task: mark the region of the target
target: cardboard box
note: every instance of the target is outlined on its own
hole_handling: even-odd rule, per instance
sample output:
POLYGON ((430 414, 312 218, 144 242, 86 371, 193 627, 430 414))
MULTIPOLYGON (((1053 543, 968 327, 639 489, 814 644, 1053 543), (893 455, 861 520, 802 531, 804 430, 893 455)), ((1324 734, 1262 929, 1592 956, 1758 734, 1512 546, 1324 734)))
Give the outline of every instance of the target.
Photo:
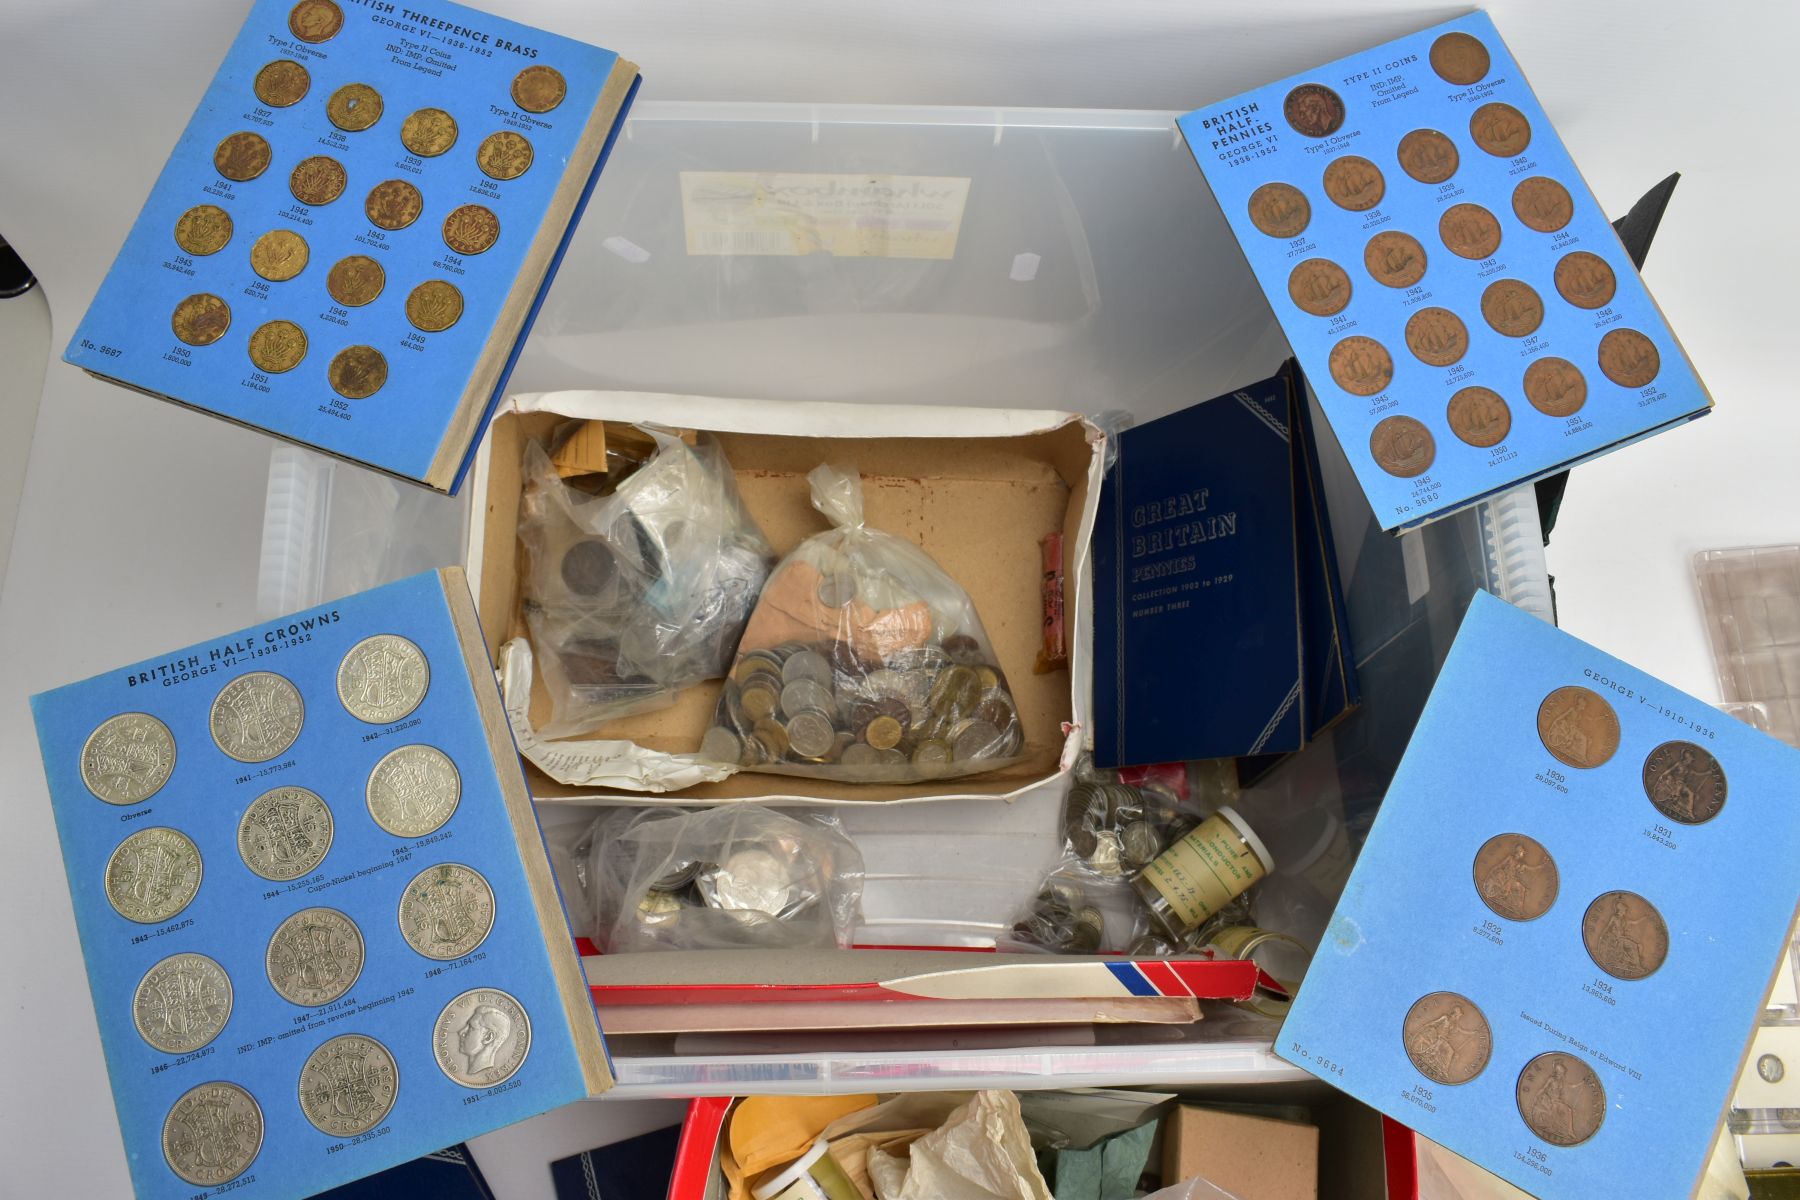
POLYGON ((1200 1177, 1242 1200, 1311 1200, 1319 1195, 1319 1128, 1313 1125, 1218 1109, 1181 1105, 1164 1120, 1162 1165, 1164 1186, 1200 1177))

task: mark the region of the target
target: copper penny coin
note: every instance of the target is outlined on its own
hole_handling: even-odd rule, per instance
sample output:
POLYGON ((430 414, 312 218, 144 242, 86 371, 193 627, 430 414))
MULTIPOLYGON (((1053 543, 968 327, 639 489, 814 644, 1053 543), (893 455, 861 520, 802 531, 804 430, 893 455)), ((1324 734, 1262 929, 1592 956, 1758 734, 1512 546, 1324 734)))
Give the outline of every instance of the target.
POLYGON ((1648 977, 1663 965, 1669 951, 1669 934, 1663 918, 1648 900, 1631 891, 1617 890, 1602 894, 1590 904, 1582 920, 1583 941, 1591 958, 1602 970, 1616 978, 1633 981, 1648 977))
POLYGON ((253 90, 261 102, 272 107, 289 107, 305 97, 310 87, 310 74, 302 64, 293 60, 281 59, 269 63, 260 69, 253 83, 253 90))
POLYGON ((187 297, 178 303, 172 312, 171 323, 175 335, 184 343, 196 346, 206 346, 218 341, 228 329, 231 321, 230 307, 219 297, 209 293, 199 293, 187 297))
POLYGON ((1498 220, 1488 209, 1474 203, 1461 203, 1448 208, 1440 219, 1439 230, 1441 241, 1453 253, 1466 259, 1479 260, 1491 257, 1497 252, 1502 240, 1502 229, 1498 220))
POLYGON ((1366 211, 1378 205, 1385 195, 1385 180, 1379 168, 1368 159, 1357 156, 1345 156, 1332 161, 1324 171, 1322 185, 1328 197, 1342 208, 1357 212, 1366 211))
POLYGON ((472 255, 482 253, 494 245, 500 234, 499 221, 492 211, 480 205, 468 204, 453 210, 444 221, 443 236, 448 247, 460 255, 472 255))
POLYGON ((1481 312, 1490 326, 1503 335, 1516 338, 1528 336, 1540 327, 1544 314, 1543 303, 1536 291, 1522 281, 1514 279, 1502 279, 1491 284, 1484 290, 1481 301, 1481 312))
POLYGON ((329 293, 336 302, 347 307, 355 307, 367 304, 379 296, 385 285, 385 270, 378 261, 366 255, 350 255, 336 262, 327 274, 326 285, 329 293))
POLYGON ((1553 417, 1566 417, 1572 415, 1582 407, 1587 397, 1587 384, 1580 370, 1567 360, 1555 356, 1535 360, 1525 371, 1523 385, 1527 400, 1540 412, 1553 417))
POLYGON ((1690 825, 1702 824, 1717 816, 1726 801, 1728 783, 1718 760, 1701 746, 1685 741, 1670 741, 1657 746, 1646 759, 1642 774, 1645 795, 1662 815, 1679 823, 1690 825))
POLYGON ((334 125, 348 132, 363 131, 373 126, 381 117, 384 105, 380 94, 371 86, 361 83, 350 83, 338 88, 327 101, 327 116, 334 125))
POLYGON ((1537 728, 1543 745, 1557 760, 1570 767, 1589 769, 1600 767, 1614 755, 1620 743, 1620 725, 1614 710, 1605 698, 1584 686, 1570 685, 1555 689, 1541 702, 1537 715, 1537 728))
POLYGON ((1512 203, 1515 214, 1524 225, 1538 232, 1556 232, 1565 227, 1573 217, 1573 200, 1566 188, 1556 180, 1543 176, 1533 176, 1522 181, 1513 191, 1512 203))
POLYGON ((248 344, 249 356, 258 369, 270 373, 283 373, 295 367, 305 356, 308 340, 302 328, 294 322, 283 320, 272 320, 252 331, 248 344))
POLYGON ((1452 32, 1440 36, 1433 44, 1429 53, 1429 61, 1434 71, 1448 83, 1464 86, 1478 82, 1487 75, 1491 64, 1489 53, 1481 41, 1471 35, 1461 32, 1452 32))
POLYGON ((520 109, 535 113, 543 113, 556 108, 564 99, 567 89, 565 78, 554 68, 543 65, 534 65, 524 69, 515 76, 510 89, 512 97, 520 109))
POLYGON ((456 121, 448 112, 439 108, 427 107, 415 111, 403 121, 400 134, 403 145, 413 154, 423 157, 435 157, 448 151, 457 140, 458 128, 456 121))
POLYGON ((1257 229, 1269 236, 1284 239, 1296 237, 1305 230, 1310 221, 1310 205, 1304 193, 1292 185, 1280 181, 1261 185, 1252 193, 1248 205, 1250 219, 1257 229))
POLYGON ((1408 133, 1401 140, 1397 149, 1397 158, 1403 170, 1415 180, 1430 184, 1444 183, 1454 175, 1460 163, 1460 154, 1451 139, 1439 131, 1428 129, 1419 129, 1408 133))
POLYGON ((269 143, 258 134, 251 132, 238 132, 229 135, 220 141, 215 149, 214 162, 218 173, 225 178, 241 182, 252 180, 261 175, 270 164, 272 153, 269 143))
POLYGON ((1574 251, 1564 256, 1558 263, 1554 271, 1554 283, 1560 295, 1570 303, 1584 309, 1596 309, 1606 306, 1612 299, 1616 290, 1616 280, 1613 270, 1603 258, 1590 252, 1574 251))
POLYGON ((1512 106, 1501 102, 1493 102, 1481 106, 1471 118, 1469 127, 1472 138, 1482 150, 1494 156, 1512 158, 1524 153, 1531 140, 1531 128, 1525 116, 1512 106))
POLYGON ((1468 332, 1461 319, 1448 309, 1440 307, 1429 307, 1412 314, 1405 327, 1405 338, 1409 349, 1418 358, 1429 365, 1443 367, 1449 366, 1464 358, 1470 343, 1468 332))
POLYGON ((1345 105, 1336 93, 1323 85, 1310 83, 1299 85, 1290 91, 1284 101, 1283 112, 1289 125, 1302 135, 1313 138, 1324 138, 1337 131, 1342 125, 1345 118, 1345 105))
POLYGON ((519 177, 529 169, 534 159, 534 151, 528 139, 513 131, 501 131, 490 135, 481 142, 477 151, 477 164, 484 173, 493 178, 504 181, 519 177))
POLYGON ((1365 246, 1365 265, 1371 276, 1379 283, 1392 288, 1405 288, 1416 284, 1424 275, 1427 263, 1425 251, 1416 239, 1405 233, 1397 231, 1389 231, 1375 234, 1365 246))
POLYGON ((425 332, 440 332, 453 326, 463 313, 464 303, 461 292, 446 280, 427 280, 413 289, 406 302, 405 309, 408 320, 416 327, 425 332))
POLYGON ((1393 378, 1393 362, 1387 349, 1375 339, 1354 334, 1338 342, 1327 357, 1331 376, 1346 392, 1361 396, 1373 395, 1386 388, 1393 378))
POLYGON ((230 241, 234 226, 228 213, 215 205, 199 205, 185 211, 175 225, 174 238, 182 250, 191 255, 202 256, 216 253, 230 241))
POLYGON ((389 231, 406 228, 417 219, 423 208, 423 197, 415 186, 403 180, 391 179, 377 184, 368 194, 365 200, 365 214, 373 225, 389 231))
POLYGON ((1378 465, 1389 474, 1402 478, 1413 478, 1425 472, 1435 459, 1435 441, 1426 426, 1412 417, 1392 416, 1380 421, 1370 436, 1370 450, 1378 465))
POLYGON ((1534 839, 1520 833, 1502 833, 1487 840, 1479 849, 1473 862, 1473 880, 1480 899, 1496 914, 1514 921, 1530 921, 1542 916, 1553 904, 1559 891, 1559 875, 1555 862, 1547 850, 1534 839))
POLYGON ((290 174, 290 193, 302 203, 311 206, 329 204, 341 195, 347 183, 347 173, 342 164, 327 156, 313 156, 301 160, 290 174))
POLYGON ((1510 431, 1510 408, 1498 393, 1484 387, 1472 386, 1461 389, 1452 396, 1447 406, 1446 419, 1458 438, 1467 444, 1480 448, 1492 447, 1502 442, 1510 431))
POLYGON ((1327 259, 1316 258, 1303 261, 1289 274, 1288 292, 1294 303, 1305 312, 1319 316, 1330 316, 1342 311, 1351 299, 1351 282, 1347 273, 1337 264, 1327 259))
POLYGON ((1640 332, 1630 329, 1615 329, 1604 335, 1599 345, 1598 358, 1600 369, 1609 379, 1623 387, 1638 388, 1648 386, 1660 371, 1660 355, 1654 343, 1640 332))
POLYGON ((1476 1078, 1489 1062, 1492 1046, 1491 1030, 1481 1010, 1468 998, 1454 992, 1442 991, 1423 996, 1411 1006, 1403 1022, 1402 1039, 1408 1058, 1420 1073, 1440 1084, 1459 1085, 1476 1078))
POLYGON ((288 23, 291 32, 299 39, 311 43, 324 42, 335 36, 343 27, 344 17, 338 5, 331 0, 301 0, 290 11, 288 23))
POLYGON ((1521 1117, 1535 1135, 1549 1144, 1565 1147, 1581 1144, 1595 1135, 1606 1116, 1607 1100, 1600 1079, 1586 1062, 1572 1054, 1556 1051, 1537 1055, 1522 1070, 1515 1087, 1515 1101, 1521 1117))
POLYGON ((305 268, 309 259, 309 247, 300 235, 288 229, 275 229, 264 234, 251 246, 250 259, 253 270, 263 278, 276 283, 294 278, 305 268))
POLYGON ((331 362, 328 372, 329 382, 334 391, 349 399, 362 399, 372 395, 382 387, 387 377, 387 365, 383 356, 371 346, 351 346, 339 352, 331 362))

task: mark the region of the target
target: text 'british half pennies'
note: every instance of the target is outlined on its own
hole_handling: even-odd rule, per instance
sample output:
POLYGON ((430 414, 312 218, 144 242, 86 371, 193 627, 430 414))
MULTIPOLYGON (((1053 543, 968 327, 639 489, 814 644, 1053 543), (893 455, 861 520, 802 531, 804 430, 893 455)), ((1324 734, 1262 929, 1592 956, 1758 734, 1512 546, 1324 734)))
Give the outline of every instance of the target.
POLYGON ((295 199, 308 206, 320 206, 331 203, 341 195, 347 184, 347 171, 340 162, 328 156, 318 155, 308 157, 297 163, 290 174, 289 189, 295 199))
POLYGON ((522 135, 512 131, 501 131, 490 135, 481 142, 477 150, 477 164, 484 173, 495 179, 504 181, 518 178, 530 168, 534 159, 534 152, 530 142, 522 135))
POLYGON ((298 1089, 299 1104, 308 1121, 323 1133, 336 1137, 352 1137, 379 1126, 392 1110, 399 1088, 398 1068, 392 1055, 382 1043, 363 1034, 349 1033, 329 1039, 310 1053, 301 1068, 298 1089))
POLYGON ((364 399, 375 394, 385 383, 387 376, 387 362, 379 351, 366 344, 346 348, 335 355, 328 369, 328 379, 333 390, 348 399, 364 399))
POLYGON ((1463 321, 1447 308, 1429 307, 1420 310, 1407 320, 1404 333, 1408 348, 1419 360, 1429 365, 1443 367, 1453 365, 1465 356, 1469 347, 1469 335, 1463 321))
POLYGON ((443 225, 443 238, 448 247, 462 256, 483 253, 494 245, 500 234, 499 220, 492 211, 481 205, 469 204, 454 209, 446 218, 443 225))
POLYGON ((361 132, 371 127, 380 119, 384 107, 382 97, 373 87, 363 83, 349 83, 338 88, 328 100, 326 110, 331 123, 348 132, 361 132))
POLYGON ((1336 158, 1325 168, 1322 178, 1322 187, 1326 194, 1335 204, 1349 211, 1362 212, 1373 208, 1380 203, 1385 194, 1385 179, 1379 168, 1367 158, 1352 155, 1336 158))
POLYGON ((176 748, 172 733, 163 722, 145 713, 123 713, 102 722, 89 736, 80 754, 80 773, 86 787, 98 798, 112 805, 135 805, 152 797, 168 780, 175 766, 176 748))
POLYGON ((364 966, 365 949, 362 935, 353 920, 338 910, 316 906, 296 912, 280 923, 270 937, 265 954, 265 969, 271 985, 282 998, 301 1007, 315 1007, 330 1003, 349 992, 364 966))
POLYGON ((214 156, 215 168, 223 178, 239 182, 246 182, 260 176, 270 164, 272 153, 269 143, 258 134, 251 132, 238 132, 229 135, 218 143, 214 156))
POLYGON ((251 265, 256 274, 272 282, 282 282, 292 279, 302 272, 309 261, 310 251, 305 239, 291 230, 275 229, 262 234, 252 245, 250 252, 251 265))
POLYGON ((1590 1139, 1599 1130, 1606 1113, 1606 1095, 1597 1074, 1582 1060, 1567 1052, 1556 1051, 1535 1056, 1523 1067, 1515 1088, 1516 1107, 1528 1128, 1538 1137, 1554 1146, 1576 1146, 1590 1139))
POLYGON ((244 762, 264 762, 282 754, 296 741, 304 722, 304 705, 298 689, 285 678, 272 672, 254 672, 239 677, 222 688, 211 707, 208 725, 217 747, 232 758, 244 762))
POLYGON ((1572 219, 1574 211, 1572 198, 1566 188, 1556 180, 1543 176, 1533 176, 1524 180, 1513 190, 1512 203, 1515 214, 1523 224, 1536 231, 1548 233, 1560 231, 1572 219))
POLYGON ((1483 1013, 1471 1000, 1454 992, 1440 991, 1422 997, 1412 1005, 1404 1020, 1402 1038, 1408 1058, 1419 1072, 1435 1082, 1447 1085, 1460 1085, 1477 1077, 1489 1062, 1492 1046, 1491 1030, 1483 1013))
POLYGON ((1510 407, 1496 391, 1480 386, 1462 388, 1452 396, 1446 408, 1446 418, 1454 434, 1466 444, 1480 448, 1492 447, 1504 441, 1511 428, 1510 407))
POLYGON ((290 11, 288 21, 290 31, 300 40, 311 43, 325 42, 335 36, 342 28, 344 21, 342 10, 333 0, 299 0, 290 11))
POLYGON ((385 230, 394 231, 402 229, 413 223, 423 210, 423 197, 417 188, 404 180, 391 179, 376 184, 367 195, 364 207, 366 216, 373 225, 385 230))
POLYGON ((283 373, 294 368, 304 359, 309 342, 303 329, 292 321, 278 319, 264 323, 251 333, 247 346, 249 357, 259 370, 271 373, 283 373))
POLYGON ((1639 331, 1628 329, 1614 329, 1602 337, 1598 352, 1598 362, 1603 373, 1615 383, 1628 388, 1643 388, 1653 382, 1660 369, 1660 355, 1653 341, 1639 331))
POLYGON ((1669 936, 1666 924, 1658 911, 1649 901, 1633 892, 1618 890, 1602 894, 1591 903, 1583 917, 1582 926, 1583 941, 1594 963, 1608 974, 1623 980, 1634 981, 1648 977, 1663 965, 1669 950, 1669 936))
POLYGON ((110 856, 104 875, 104 887, 109 904, 124 918, 142 924, 153 924, 168 920, 186 908, 198 892, 203 872, 201 857, 193 841, 177 830, 159 827, 140 830, 127 837, 110 856))
POLYGON ((441 332, 450 328, 459 320, 464 308, 463 296, 455 286, 444 280, 428 280, 419 284, 409 293, 405 307, 407 318, 415 327, 425 332, 441 332))
POLYGON ((1434 42, 1429 53, 1429 61, 1434 71, 1447 82, 1459 86, 1472 85, 1486 76, 1490 68, 1490 54, 1482 43, 1471 35, 1459 31, 1444 34, 1434 42))
POLYGON ((1559 874, 1553 858, 1539 842, 1523 834, 1503 833, 1489 839, 1479 848, 1473 863, 1474 884, 1481 899, 1495 913, 1510 920, 1529 921, 1542 916, 1554 903, 1559 891, 1559 874))
POLYGON ((518 107, 528 112, 543 113, 555 109, 565 97, 567 89, 565 78, 554 68, 544 65, 533 65, 521 70, 515 77, 509 90, 518 107))
POLYGON ((165 1118, 162 1131, 162 1150, 167 1164, 177 1176, 196 1187, 209 1188, 237 1179, 255 1161, 264 1137, 264 1116, 253 1096, 234 1083, 215 1081, 194 1087, 178 1098, 165 1118))
POLYGON ((233 996, 230 980, 223 968, 213 959, 197 953, 177 953, 158 962, 146 972, 133 995, 132 1014, 137 1031, 148 1044, 164 1053, 178 1055, 193 1052, 210 1043, 221 1032, 231 1013, 233 996))
POLYGON ((1618 718, 1608 701, 1594 691, 1578 684, 1556 688, 1541 702, 1537 715, 1537 726, 1540 738, 1546 749, 1559 761, 1569 766, 1584 769, 1597 768, 1609 760, 1618 749, 1621 733, 1618 718))
POLYGON ((364 639, 352 647, 341 660, 337 675, 337 689, 340 700, 352 715, 368 724, 387 724, 402 719, 414 711, 425 697, 429 684, 429 666, 423 652, 408 639, 394 634, 378 634, 364 639))
POLYGON ((1523 386, 1528 402, 1540 412, 1553 417, 1568 417, 1581 409, 1587 398, 1587 383, 1580 370, 1567 360, 1555 356, 1536 359, 1526 370, 1523 377, 1523 386))
POLYGON ((1405 288, 1416 284, 1425 274, 1427 259, 1424 249, 1414 237, 1400 231, 1388 231, 1374 235, 1365 246, 1365 265, 1369 273, 1377 282, 1392 288, 1405 288))
POLYGON ((1342 311, 1349 303, 1352 291, 1351 280, 1341 266, 1327 259, 1316 258, 1306 260, 1297 265, 1289 275, 1288 292, 1294 303, 1305 312, 1320 316, 1330 316, 1342 311))
POLYGON ((1687 741, 1670 741, 1657 746, 1646 759, 1642 774, 1644 792, 1655 808, 1667 818, 1686 825, 1699 825, 1711 820, 1722 810, 1727 798, 1727 782, 1725 774, 1717 759, 1704 748, 1687 741))
POLYGON ((1328 367, 1333 379, 1346 391, 1357 396, 1371 396, 1385 389, 1393 379, 1393 361, 1387 349, 1375 339, 1360 335, 1353 335, 1338 342, 1328 355, 1328 367))
POLYGON ((380 759, 372 770, 366 786, 366 802, 371 816, 381 828, 398 837, 414 838, 428 835, 442 826, 454 814, 460 799, 460 775, 451 759, 435 747, 419 744, 399 747, 380 759))
POLYGON ((1345 107, 1340 97, 1331 89, 1320 84, 1309 83, 1297 86, 1289 92, 1284 101, 1283 114, 1289 125, 1302 135, 1313 138, 1324 138, 1337 131, 1342 125, 1345 118, 1345 107))
POLYGON ((230 215, 215 205, 197 205, 185 211, 177 221, 174 231, 174 239, 183 251, 191 255, 202 256, 216 253, 230 241, 234 227, 230 215))
POLYGON ((1441 240, 1447 248, 1460 257, 1472 260, 1486 259, 1497 253, 1502 239, 1502 229, 1498 220, 1488 209, 1474 203, 1461 203, 1448 208, 1440 219, 1439 230, 1441 240))
POLYGON ((238 850, 243 861, 257 876, 277 882, 295 879, 310 873, 323 861, 333 841, 335 823, 323 798, 308 789, 285 785, 266 792, 251 802, 238 826, 238 850))
POLYGON ((326 287, 333 299, 345 307, 358 307, 371 302, 380 295, 385 285, 385 271, 377 260, 365 255, 349 255, 335 263, 327 274, 326 287))
POLYGON ((1616 280, 1613 270, 1603 258, 1587 251, 1575 251, 1563 257, 1556 265, 1553 278, 1558 293, 1570 303, 1584 309, 1598 309, 1611 302, 1616 290, 1616 280))
POLYGON ((261 102, 271 107, 289 107, 305 97, 310 87, 310 74, 301 63, 289 59, 280 59, 268 63, 258 71, 253 84, 254 93, 261 102))
POLYGON ((1289 184, 1281 182, 1271 182, 1258 187, 1252 194, 1248 203, 1249 216, 1255 227, 1268 236, 1284 239, 1297 237, 1307 228, 1311 218, 1310 204, 1303 192, 1289 184))
POLYGON ((402 124, 400 136, 403 144, 413 154, 423 157, 436 157, 448 151, 457 142, 458 126, 451 114, 440 108, 426 107, 411 113, 402 124))
POLYGON ((454 998, 442 1009, 434 1025, 432 1040, 434 1055, 441 1070, 453 1081, 467 1088, 487 1088, 505 1081, 518 1071, 530 1051, 531 1035, 529 1016, 516 999, 504 991, 483 988, 470 990, 454 998))
POLYGON ((1456 172, 1460 163, 1460 155, 1453 141, 1438 130, 1420 129, 1408 133, 1399 142, 1396 154, 1402 169, 1413 179, 1426 184, 1438 184, 1449 180, 1456 172))
POLYGON ((1378 423, 1370 437, 1370 451, 1377 464, 1386 472, 1400 478, 1413 478, 1427 471, 1435 459, 1435 442, 1428 428, 1415 418, 1404 416, 1391 416, 1378 423))
POLYGON ((1531 286, 1518 279, 1501 279, 1489 285, 1483 292, 1480 304, 1483 317, 1494 330, 1508 337, 1521 338, 1536 332, 1543 320, 1544 310, 1542 299, 1531 286))
POLYGON ((171 327, 176 337, 187 345, 206 346, 215 343, 225 334, 231 324, 231 310, 224 300, 210 293, 195 293, 178 302, 171 315, 171 327))
POLYGON ((453 960, 470 953, 483 942, 493 926, 496 902, 490 885, 478 871, 460 864, 448 863, 425 868, 408 883, 400 902, 398 917, 402 934, 409 945, 419 953, 434 960, 453 960))

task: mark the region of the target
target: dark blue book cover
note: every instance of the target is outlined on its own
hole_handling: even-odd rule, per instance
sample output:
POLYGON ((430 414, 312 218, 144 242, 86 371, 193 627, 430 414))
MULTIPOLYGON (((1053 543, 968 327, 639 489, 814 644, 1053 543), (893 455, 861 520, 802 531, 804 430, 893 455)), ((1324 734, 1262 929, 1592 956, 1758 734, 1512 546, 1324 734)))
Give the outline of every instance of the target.
POLYGON ((466 1145, 458 1144, 401 1164, 363 1179, 320 1193, 317 1200, 494 1200, 494 1195, 466 1145))
POLYGON ((551 1172, 558 1200, 663 1200, 668 1194, 683 1126, 676 1125, 596 1148, 551 1163, 551 1172))

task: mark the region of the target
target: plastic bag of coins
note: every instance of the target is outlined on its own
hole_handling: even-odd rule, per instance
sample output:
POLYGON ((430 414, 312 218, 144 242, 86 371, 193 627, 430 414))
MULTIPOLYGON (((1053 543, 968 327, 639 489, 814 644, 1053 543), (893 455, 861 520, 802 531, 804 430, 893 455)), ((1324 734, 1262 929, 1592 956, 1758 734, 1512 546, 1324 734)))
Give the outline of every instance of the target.
POLYGON ((612 52, 441 0, 410 12, 349 0, 256 0, 155 184, 67 350, 65 360, 113 381, 447 492, 458 485, 523 339, 636 90, 637 68, 612 52))
POLYGON ((789 815, 755 805, 737 804, 709 810, 623 809, 601 815, 589 833, 588 877, 596 924, 591 936, 608 953, 662 949, 838 949, 850 947, 859 918, 864 875, 861 855, 835 816, 813 813, 789 815))
POLYGON ((833 527, 807 539, 781 560, 762 590, 699 751, 704 758, 756 770, 852 782, 907 783, 972 775, 1014 762, 1024 749, 1024 731, 1003 670, 970 597, 931 557, 912 542, 864 525, 861 478, 852 467, 820 466, 809 474, 812 502, 833 527))
POLYGON ((1535 1195, 1555 1199, 1617 1194, 1620 1179, 1641 1196, 1688 1196, 1703 1173, 1774 970, 1789 952, 1800 829, 1793 812, 1800 753, 1484 592, 1473 599, 1273 1047, 1278 1055, 1535 1195))
POLYGON ((99 1029, 136 1195, 174 1200, 222 1189, 249 1197, 300 1198, 609 1088, 604 1050, 462 571, 423 574, 37 695, 32 703, 99 1029))
POLYGON ((1382 528, 1407 528, 1708 412, 1711 399, 1489 17, 1479 11, 1187 114, 1178 125, 1290 341, 1382 528))
POLYGON ((749 613, 775 559, 772 549, 742 504, 734 475, 716 441, 706 437, 693 446, 657 429, 655 453, 620 483, 597 495, 562 479, 546 446, 528 441, 524 454, 525 483, 518 533, 526 564, 523 611, 551 704, 551 717, 538 727, 546 737, 580 734, 619 716, 669 705, 682 688, 727 674, 749 613))

